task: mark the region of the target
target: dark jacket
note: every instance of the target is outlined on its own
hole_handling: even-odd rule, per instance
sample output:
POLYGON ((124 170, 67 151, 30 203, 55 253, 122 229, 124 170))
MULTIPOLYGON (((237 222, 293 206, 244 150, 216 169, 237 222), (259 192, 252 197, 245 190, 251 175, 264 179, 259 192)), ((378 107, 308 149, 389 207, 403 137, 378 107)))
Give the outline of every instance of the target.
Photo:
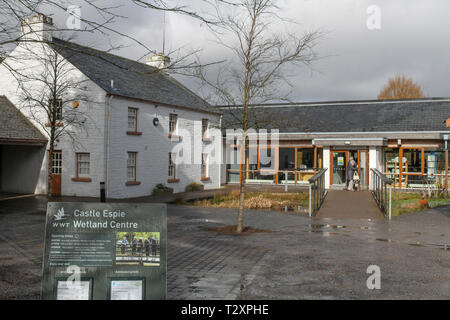
POLYGON ((357 171, 357 166, 356 162, 354 166, 351 165, 350 160, 349 163, 347 165, 347 179, 348 181, 353 180, 354 173, 357 171))

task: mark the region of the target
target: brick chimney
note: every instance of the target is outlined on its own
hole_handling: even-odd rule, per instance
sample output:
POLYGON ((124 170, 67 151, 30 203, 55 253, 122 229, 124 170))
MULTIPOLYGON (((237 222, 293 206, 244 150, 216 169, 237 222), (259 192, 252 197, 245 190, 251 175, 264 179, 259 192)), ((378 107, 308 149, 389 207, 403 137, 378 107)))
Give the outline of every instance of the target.
POLYGON ((154 67, 160 70, 167 68, 170 62, 170 58, 160 53, 161 54, 156 54, 151 57, 148 57, 147 60, 146 64, 150 66, 154 67))
POLYGON ((22 40, 35 41, 52 41, 53 22, 52 18, 48 17, 43 14, 39 13, 33 13, 33 14, 21 21, 22 36, 22 40))

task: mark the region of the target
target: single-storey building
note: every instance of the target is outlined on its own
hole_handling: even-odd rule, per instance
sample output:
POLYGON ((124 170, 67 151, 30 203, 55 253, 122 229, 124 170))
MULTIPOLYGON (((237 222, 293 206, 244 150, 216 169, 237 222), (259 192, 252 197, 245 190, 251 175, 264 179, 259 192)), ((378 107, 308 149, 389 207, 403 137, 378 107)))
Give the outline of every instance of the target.
POLYGON ((0 192, 9 193, 34 193, 37 185, 45 176, 45 172, 41 172, 41 164, 45 156, 45 148, 47 143, 47 139, 17 108, 4 96, 0 96, 0 192))
MULTIPOLYGON (((362 189, 370 187, 370 168, 376 168, 393 180, 395 188, 412 189, 431 187, 440 188, 448 186, 448 140, 450 136, 450 98, 432 98, 427 99, 382 101, 349 101, 255 105, 250 107, 249 118, 250 127, 260 129, 277 130, 277 145, 255 143, 250 143, 249 156, 249 165, 246 171, 246 182, 257 184, 307 184, 309 179, 321 168, 326 168, 326 188, 342 188, 346 182, 346 169, 350 156, 357 160, 362 189), (263 163, 262 158, 270 159, 263 163)), ((228 128, 241 128, 240 117, 241 109, 225 106, 220 108, 223 113, 223 125, 228 128)), ((241 165, 235 161, 228 161, 223 170, 224 180, 228 183, 238 183, 241 177, 241 165)), ((229 139, 224 142, 228 154, 223 158, 238 159, 242 148, 234 141, 229 139)))

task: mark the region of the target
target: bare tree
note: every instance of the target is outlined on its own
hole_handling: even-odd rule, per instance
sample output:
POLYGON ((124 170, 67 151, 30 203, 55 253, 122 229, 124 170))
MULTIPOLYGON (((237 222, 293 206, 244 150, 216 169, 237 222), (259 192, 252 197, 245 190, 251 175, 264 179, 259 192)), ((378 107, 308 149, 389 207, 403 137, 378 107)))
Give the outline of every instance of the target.
POLYGON ((312 62, 319 58, 313 49, 323 33, 319 31, 311 31, 298 35, 294 33, 273 31, 294 23, 279 16, 279 10, 275 0, 239 0, 235 10, 225 12, 217 5, 218 27, 213 29, 218 43, 231 51, 232 56, 217 73, 215 77, 211 77, 211 72, 203 67, 196 68, 193 75, 212 91, 214 96, 214 103, 228 105, 224 111, 231 121, 222 123, 228 127, 238 127, 243 129, 242 142, 244 153, 244 162, 242 168, 239 191, 239 207, 236 232, 241 233, 243 229, 243 218, 246 172, 249 161, 249 153, 248 130, 252 128, 264 128, 269 124, 274 125, 273 120, 253 112, 251 106, 257 104, 287 100, 292 87, 289 81, 293 65, 305 65, 310 67, 312 62))
POLYGON ((383 87, 378 96, 378 100, 408 99, 421 98, 425 97, 420 86, 414 82, 412 78, 409 78, 404 75, 400 74, 388 80, 388 84, 383 87))
POLYGON ((22 45, 19 52, 16 51, 16 59, 21 63, 16 63, 14 75, 18 84, 19 99, 22 112, 48 136, 48 195, 51 195, 53 176, 53 169, 52 160, 55 154, 55 144, 61 140, 70 141, 74 147, 78 147, 80 134, 87 131, 85 127, 86 123, 92 120, 90 116, 89 107, 93 101, 89 93, 88 78, 84 76, 63 57, 58 52, 58 48, 43 44, 22 45))
MULTIPOLYGON (((0 57, 8 54, 11 45, 16 45, 21 42, 37 41, 35 39, 31 40, 20 33, 20 27, 28 16, 39 13, 39 10, 51 11, 55 14, 69 14, 80 21, 82 25, 79 30, 75 30, 66 26, 61 26, 54 31, 73 33, 75 31, 80 32, 99 33, 105 36, 112 35, 120 36, 121 38, 131 40, 136 44, 146 49, 147 53, 157 53, 152 49, 148 48, 144 43, 135 37, 120 30, 113 26, 118 20, 128 18, 122 13, 125 6, 138 6, 145 9, 169 12, 186 15, 207 24, 215 24, 214 20, 209 18, 207 13, 199 13, 185 5, 179 5, 179 1, 171 0, 125 0, 119 5, 111 5, 104 1, 78 0, 74 2, 63 0, 22 0, 18 1, 4 0, 0 0, 0 57), (81 8, 95 13, 95 18, 91 15, 76 15, 73 9, 75 4, 81 8)), ((232 4, 232 1, 218 0, 222 3, 232 4)), ((202 0, 201 3, 209 4, 211 0, 202 0)))

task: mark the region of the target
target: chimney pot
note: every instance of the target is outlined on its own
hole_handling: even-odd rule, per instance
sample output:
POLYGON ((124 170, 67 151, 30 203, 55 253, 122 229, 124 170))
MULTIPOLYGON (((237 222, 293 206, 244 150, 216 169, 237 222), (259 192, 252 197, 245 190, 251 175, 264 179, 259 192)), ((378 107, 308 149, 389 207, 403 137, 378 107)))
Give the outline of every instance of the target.
POLYGON ((158 54, 155 53, 153 56, 147 58, 146 64, 155 68, 162 70, 166 68, 170 62, 170 58, 166 56, 165 57, 162 53, 158 54))

